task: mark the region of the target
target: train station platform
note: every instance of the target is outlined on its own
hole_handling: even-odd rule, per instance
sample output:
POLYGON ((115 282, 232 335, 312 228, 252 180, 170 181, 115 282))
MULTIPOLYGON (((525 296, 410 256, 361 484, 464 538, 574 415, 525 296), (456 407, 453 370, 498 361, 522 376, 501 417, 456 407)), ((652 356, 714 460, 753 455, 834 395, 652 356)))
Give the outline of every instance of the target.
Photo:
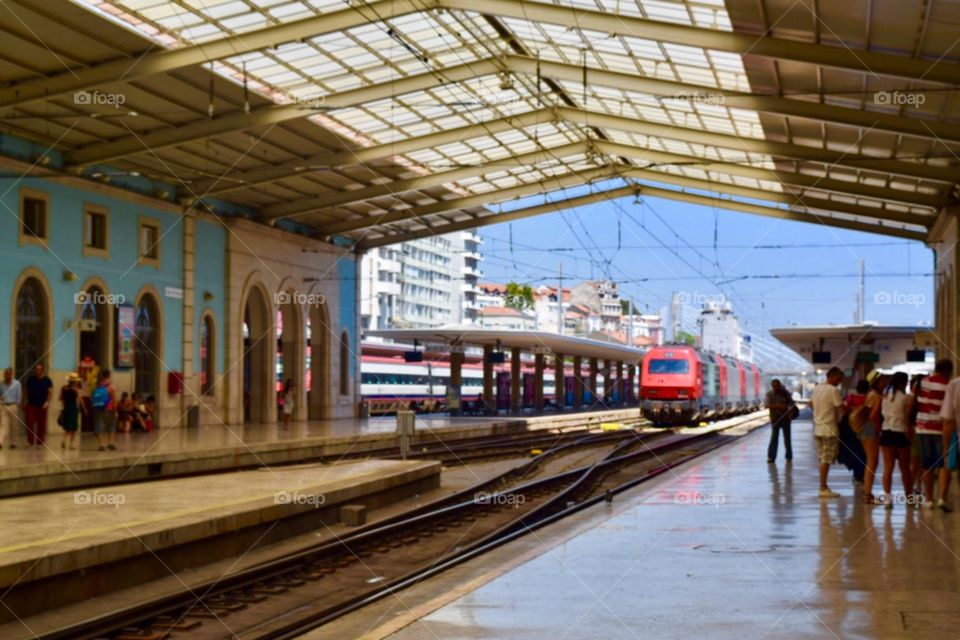
POLYGON ((846 468, 833 466, 830 484, 842 497, 826 501, 817 497, 817 469, 810 422, 794 425, 794 464, 766 464, 767 429, 762 429, 615 499, 550 526, 305 636, 310 640, 340 637, 385 638, 407 640, 434 637, 466 639, 515 638, 554 640, 558 638, 766 638, 932 638, 957 636, 958 623, 960 514, 897 506, 892 510, 862 505, 846 468))
POLYGON ((176 571, 225 558, 240 558, 256 546, 269 544, 343 521, 342 506, 353 504, 375 509, 439 487, 440 463, 428 461, 366 460, 329 465, 313 464, 171 480, 160 483, 141 483, 6 499, 0 515, 0 591, 4 593, 0 622, 9 622, 164 577, 176 571))
MULTIPOLYGON (((197 428, 168 428, 150 434, 140 433, 117 434, 117 451, 99 452, 93 434, 83 434, 79 450, 61 449, 62 435, 54 430, 44 447, 25 448, 24 436, 20 435, 17 448, 0 449, 0 497, 109 484, 161 479, 201 473, 221 472, 331 458, 368 451, 373 455, 397 444, 395 417, 375 417, 364 419, 345 419, 292 423, 286 431, 277 423, 239 426, 216 425, 197 428)), ((466 438, 640 418, 639 408, 584 412, 550 413, 523 416, 455 417, 436 415, 418 415, 416 421, 417 435, 412 441, 414 445, 452 438, 466 438)))

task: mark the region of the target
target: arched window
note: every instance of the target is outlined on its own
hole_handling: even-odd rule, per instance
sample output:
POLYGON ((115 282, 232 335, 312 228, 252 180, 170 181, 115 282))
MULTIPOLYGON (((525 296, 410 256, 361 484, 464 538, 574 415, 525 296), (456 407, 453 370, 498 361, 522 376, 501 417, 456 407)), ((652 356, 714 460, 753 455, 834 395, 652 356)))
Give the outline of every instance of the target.
POLYGON ((200 386, 202 395, 212 395, 214 389, 215 375, 215 329, 213 317, 210 315, 205 315, 202 320, 200 328, 200 386))
POLYGON ((43 364, 47 350, 47 320, 48 312, 46 298, 42 285, 36 278, 30 277, 25 280, 21 286, 16 299, 15 340, 15 374, 17 378, 25 378, 36 364, 43 364))
POLYGON ((350 351, 348 347, 349 343, 349 336, 347 330, 341 333, 340 342, 340 356, 339 360, 340 378, 340 394, 344 396, 349 395, 350 385, 349 373, 350 369, 349 365, 350 351))

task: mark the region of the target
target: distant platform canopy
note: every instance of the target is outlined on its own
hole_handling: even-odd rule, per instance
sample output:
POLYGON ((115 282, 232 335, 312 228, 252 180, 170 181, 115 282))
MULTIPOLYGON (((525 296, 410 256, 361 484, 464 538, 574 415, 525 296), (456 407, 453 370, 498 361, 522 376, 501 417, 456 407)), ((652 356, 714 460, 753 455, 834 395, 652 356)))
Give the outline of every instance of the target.
POLYGON ((629 362, 639 361, 645 350, 584 338, 534 331, 495 330, 458 326, 423 329, 399 329, 367 331, 365 337, 373 337, 404 342, 412 345, 416 341, 424 345, 437 344, 472 346, 491 346, 504 349, 519 349, 535 354, 540 353, 548 355, 558 354, 588 358, 608 359, 629 362))
POLYGON ((849 371, 860 365, 868 365, 866 369, 877 368, 888 368, 908 362, 924 362, 927 350, 936 346, 936 339, 930 327, 916 326, 886 326, 863 324, 859 325, 834 325, 778 328, 769 330, 772 336, 819 368, 838 366, 849 371))

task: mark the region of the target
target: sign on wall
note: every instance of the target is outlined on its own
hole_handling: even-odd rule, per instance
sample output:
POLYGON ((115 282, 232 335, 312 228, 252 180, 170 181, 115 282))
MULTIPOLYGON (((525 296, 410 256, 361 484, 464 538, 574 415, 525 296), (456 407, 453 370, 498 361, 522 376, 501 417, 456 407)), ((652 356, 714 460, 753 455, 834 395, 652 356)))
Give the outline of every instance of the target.
POLYGON ((117 326, 115 367, 120 368, 130 368, 134 367, 134 363, 135 353, 134 349, 135 331, 135 308, 131 305, 121 305, 117 307, 117 326))

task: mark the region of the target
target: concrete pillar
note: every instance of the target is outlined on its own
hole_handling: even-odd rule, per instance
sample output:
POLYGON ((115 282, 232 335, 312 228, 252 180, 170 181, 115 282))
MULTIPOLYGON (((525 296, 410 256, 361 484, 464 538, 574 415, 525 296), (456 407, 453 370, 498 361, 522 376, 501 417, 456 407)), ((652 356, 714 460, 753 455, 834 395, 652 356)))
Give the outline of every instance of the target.
POLYGON ((616 366, 616 371, 617 387, 619 392, 620 398, 619 404, 623 405, 626 404, 626 396, 625 373, 623 361, 617 361, 616 366))
MULTIPOLYGON (((182 218, 183 236, 183 307, 182 360, 181 369, 184 381, 184 387, 180 397, 178 419, 176 426, 186 426, 186 413, 189 407, 195 404, 205 406, 201 400, 199 379, 194 367, 195 348, 194 335, 196 330, 195 321, 196 300, 195 279, 196 257, 195 253, 196 215, 194 211, 187 211, 182 218)), ((159 408, 163 412, 165 401, 168 396, 164 388, 166 381, 162 376, 158 383, 161 388, 158 398, 159 408)), ((173 426, 168 420, 161 420, 160 427, 173 426)), ((200 419, 205 422, 207 417, 202 410, 200 419)), ((163 300, 158 300, 157 304, 162 304, 163 300)))
POLYGON ((604 376, 604 404, 609 406, 612 402, 612 394, 613 384, 612 380, 613 366, 613 361, 608 358, 604 360, 603 374, 604 376))
POLYGON ((513 348, 511 354, 510 404, 511 412, 518 413, 522 411, 522 381, 521 358, 522 351, 518 348, 513 348))
POLYGON ((554 354, 554 372, 555 402, 558 409, 561 410, 565 407, 565 385, 564 358, 563 354, 554 354))
POLYGON ((573 370, 572 374, 575 380, 574 391, 573 405, 575 409, 579 409, 583 404, 583 387, 584 383, 582 379, 582 356, 574 356, 573 361, 573 370))
POLYGON ((535 356, 535 373, 534 396, 534 407, 535 411, 542 411, 544 404, 543 382, 545 365, 543 354, 537 353, 535 356))
POLYGON ((487 410, 494 412, 496 411, 496 400, 494 396, 493 364, 491 361, 493 350, 493 345, 484 345, 483 350, 483 388, 484 404, 487 410))
MULTIPOLYGON (((464 359, 464 353, 455 345, 450 354, 450 386, 457 391, 457 396, 460 396, 460 391, 462 387, 462 367, 464 359)), ((463 399, 461 396, 459 406, 455 409, 451 410, 451 415, 461 415, 463 399)))
POLYGON ((636 399, 635 386, 635 377, 636 369, 635 365, 631 364, 627 367, 627 394, 626 401, 628 405, 633 405, 636 399))
POLYGON ((599 367, 598 366, 598 358, 590 358, 589 365, 590 367, 588 383, 588 388, 591 394, 591 405, 596 404, 597 392, 597 379, 599 367))

